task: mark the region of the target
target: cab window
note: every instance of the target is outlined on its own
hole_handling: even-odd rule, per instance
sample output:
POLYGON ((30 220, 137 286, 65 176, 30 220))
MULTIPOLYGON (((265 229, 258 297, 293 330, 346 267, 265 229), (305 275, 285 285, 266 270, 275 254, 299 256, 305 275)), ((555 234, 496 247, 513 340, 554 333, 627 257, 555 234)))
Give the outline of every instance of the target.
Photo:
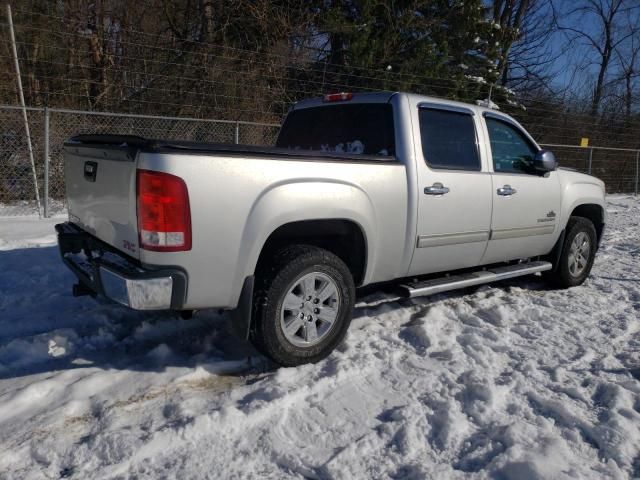
POLYGON ((290 111, 282 127, 276 143, 277 147, 296 150, 307 150, 337 153, 375 155, 390 157, 395 156, 395 137, 392 104, 372 103, 357 103, 349 104, 339 103, 290 111))
POLYGON ((535 174, 536 172, 533 166, 533 161, 536 154, 537 150, 531 142, 520 130, 506 122, 494 118, 488 117, 486 121, 490 141, 494 170, 495 172, 535 174))
POLYGON ((424 158, 429 167, 435 169, 444 169, 480 171, 481 167, 477 146, 474 120, 471 114, 454 111, 426 108, 420 108, 419 115, 420 131, 424 158))

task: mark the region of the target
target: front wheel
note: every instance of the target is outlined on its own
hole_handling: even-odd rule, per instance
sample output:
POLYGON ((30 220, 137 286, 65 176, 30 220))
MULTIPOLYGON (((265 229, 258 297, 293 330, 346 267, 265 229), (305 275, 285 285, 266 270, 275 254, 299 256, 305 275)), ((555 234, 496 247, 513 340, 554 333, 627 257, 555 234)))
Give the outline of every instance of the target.
POLYGON ((312 246, 296 245, 279 250, 267 264, 258 271, 254 313, 255 325, 251 338, 254 344, 262 353, 283 366, 292 366, 319 361, 329 355, 343 339, 350 323, 355 297, 355 288, 351 272, 341 259, 329 251, 312 246))
POLYGON ((595 227, 591 221, 582 217, 571 217, 567 225, 566 235, 559 260, 559 262, 554 271, 544 272, 544 277, 554 285, 562 288, 566 288, 582 284, 590 273, 595 257, 597 246, 597 237, 595 227))

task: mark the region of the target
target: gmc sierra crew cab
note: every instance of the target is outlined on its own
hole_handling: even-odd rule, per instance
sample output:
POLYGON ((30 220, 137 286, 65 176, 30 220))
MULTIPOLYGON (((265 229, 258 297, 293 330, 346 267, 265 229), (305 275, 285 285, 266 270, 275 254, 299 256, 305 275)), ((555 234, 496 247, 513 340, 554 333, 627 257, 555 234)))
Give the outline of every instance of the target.
POLYGON ((79 278, 74 294, 100 294, 133 309, 191 311, 213 307, 230 311, 235 328, 278 364, 291 366, 324 358, 340 343, 349 327, 357 286, 395 282, 400 293, 411 298, 539 272, 557 287, 581 285, 590 272, 606 221, 604 182, 593 177, 557 167, 553 153, 542 149, 519 123, 506 114, 477 106, 412 94, 386 93, 343 93, 297 102, 286 117, 274 148, 147 139, 124 135, 80 135, 66 142, 64 152, 69 221, 56 226, 62 260, 79 278))

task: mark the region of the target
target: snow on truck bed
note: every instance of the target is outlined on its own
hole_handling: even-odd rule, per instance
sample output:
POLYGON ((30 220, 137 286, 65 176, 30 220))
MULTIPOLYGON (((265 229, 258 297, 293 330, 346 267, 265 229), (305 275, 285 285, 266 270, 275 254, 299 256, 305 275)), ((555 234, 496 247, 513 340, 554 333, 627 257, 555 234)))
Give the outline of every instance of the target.
POLYGON ((52 225, 61 219, 42 221, 27 217, 0 218, 0 479, 117 478, 387 478, 614 479, 640 476, 640 200, 614 195, 608 199, 609 224, 592 276, 583 286, 565 291, 549 290, 536 276, 430 298, 399 301, 380 291, 360 298, 348 338, 330 358, 315 365, 277 369, 226 332, 226 316, 206 311, 186 321, 169 314, 140 314, 107 302, 70 296, 73 277, 59 261, 52 225))

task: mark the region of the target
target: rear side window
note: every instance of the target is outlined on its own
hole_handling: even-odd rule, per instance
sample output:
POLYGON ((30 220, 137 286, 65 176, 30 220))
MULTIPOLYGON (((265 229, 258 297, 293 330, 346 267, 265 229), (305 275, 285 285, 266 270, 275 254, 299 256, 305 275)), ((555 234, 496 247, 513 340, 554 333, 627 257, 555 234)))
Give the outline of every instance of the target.
POLYGON ((395 156, 395 140, 392 105, 388 104, 354 104, 331 105, 295 110, 288 114, 282 127, 276 143, 277 147, 300 150, 312 150, 339 153, 395 156))
POLYGON ((447 169, 481 171, 481 166, 477 148, 475 127, 472 115, 459 112, 427 108, 421 108, 419 112, 420 131, 424 158, 429 167, 436 169, 447 169))

